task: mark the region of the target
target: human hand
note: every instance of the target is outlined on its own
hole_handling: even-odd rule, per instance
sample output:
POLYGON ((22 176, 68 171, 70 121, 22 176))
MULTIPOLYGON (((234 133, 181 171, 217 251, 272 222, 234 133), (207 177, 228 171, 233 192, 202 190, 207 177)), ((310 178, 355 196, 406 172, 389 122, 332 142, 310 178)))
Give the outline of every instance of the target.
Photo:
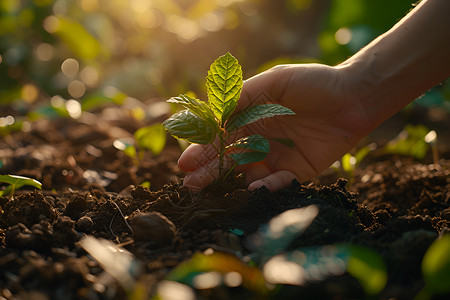
MULTIPOLYGON (((249 190, 264 186, 273 191, 288 186, 294 178, 300 181, 308 180, 316 176, 353 147, 368 131, 369 124, 362 109, 358 103, 347 75, 345 68, 331 67, 317 64, 280 65, 245 81, 238 105, 237 111, 261 101, 280 104, 293 110, 297 115, 269 118, 256 122, 258 124, 247 126, 245 134, 260 134, 269 140, 279 138, 292 140, 296 146, 290 147, 272 140, 270 144, 272 152, 261 162, 240 166, 236 170, 245 173, 249 190)), ((180 169, 188 173, 184 180, 184 185, 193 190, 201 189, 212 183, 219 176, 217 154, 210 145, 193 144, 188 147, 180 157, 178 163, 180 169)))

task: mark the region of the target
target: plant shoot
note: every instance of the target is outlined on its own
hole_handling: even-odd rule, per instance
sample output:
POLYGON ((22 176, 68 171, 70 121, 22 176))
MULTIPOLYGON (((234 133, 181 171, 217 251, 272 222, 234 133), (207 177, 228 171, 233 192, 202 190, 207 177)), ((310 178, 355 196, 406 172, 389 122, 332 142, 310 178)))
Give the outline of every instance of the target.
POLYGON ((219 177, 224 177, 224 156, 230 156, 235 162, 234 166, 260 161, 264 159, 270 151, 269 141, 261 135, 256 134, 243 137, 232 143, 227 145, 230 136, 240 128, 264 118, 283 115, 291 115, 296 114, 291 110, 278 104, 262 104, 252 106, 235 113, 235 109, 241 94, 243 83, 242 70, 236 58, 228 52, 214 61, 210 67, 206 80, 208 102, 192 98, 185 94, 169 99, 168 102, 179 104, 186 109, 173 115, 163 123, 164 128, 173 136, 178 139, 184 139, 192 143, 205 144, 211 144, 216 149, 219 160, 219 177))

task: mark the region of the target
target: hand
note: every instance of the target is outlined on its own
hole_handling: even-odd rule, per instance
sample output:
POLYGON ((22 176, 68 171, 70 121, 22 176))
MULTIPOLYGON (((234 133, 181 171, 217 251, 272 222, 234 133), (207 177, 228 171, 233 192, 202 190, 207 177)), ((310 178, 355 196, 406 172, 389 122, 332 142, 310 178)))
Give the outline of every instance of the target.
MULTIPOLYGON (((447 15, 450 7, 450 0, 424 0, 390 30, 380 36, 337 67, 314 64, 306 64, 278 66, 245 81, 237 110, 256 103, 262 95, 271 102, 280 104, 293 110, 297 115, 264 119, 263 126, 251 126, 247 132, 251 134, 260 134, 267 138, 290 138, 295 144, 294 149, 271 141, 271 152, 263 162, 241 166, 238 170, 246 173, 250 191, 264 185, 272 191, 288 186, 294 178, 303 181, 314 177, 351 149, 361 138, 423 93, 449 76, 450 55, 450 31, 443 29, 448 28, 450 21, 447 15)), ((181 156, 178 163, 181 170, 191 173, 185 177, 184 185, 192 189, 201 189, 212 183, 218 176, 218 161, 216 153, 211 151, 211 146, 191 145, 181 156)))
MULTIPOLYGON (((245 81, 237 109, 241 109, 261 98, 286 106, 295 112, 296 116, 282 116, 265 119, 263 123, 247 129, 248 134, 260 134, 268 139, 283 138, 292 140, 296 146, 292 148, 271 140, 271 151, 264 161, 248 165, 238 166, 237 171, 245 172, 249 191, 265 185, 271 192, 287 186, 295 179, 302 181, 307 180, 316 176, 347 152, 367 133, 368 123, 364 113, 352 91, 344 68, 338 68, 315 64, 305 64, 303 65, 288 65, 278 66, 245 81)), ((184 180, 184 185, 193 190, 201 189, 212 183, 218 176, 218 158, 211 146, 194 144, 189 146, 181 156, 178 162, 180 169, 189 173, 184 180)))

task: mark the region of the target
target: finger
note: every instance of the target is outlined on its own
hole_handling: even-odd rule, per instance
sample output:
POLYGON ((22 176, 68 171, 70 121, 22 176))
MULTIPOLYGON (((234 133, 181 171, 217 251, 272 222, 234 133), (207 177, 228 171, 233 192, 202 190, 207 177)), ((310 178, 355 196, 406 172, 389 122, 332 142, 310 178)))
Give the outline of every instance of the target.
POLYGON ((211 145, 190 144, 186 149, 181 155, 178 161, 178 165, 181 170, 185 172, 191 172, 206 164, 210 161, 215 157, 217 157, 217 152, 215 148, 211 145))
POLYGON ((255 181, 266 177, 274 172, 264 161, 260 161, 247 166, 244 165, 240 170, 245 173, 246 177, 246 180, 247 184, 251 183, 255 181))
MULTIPOLYGON (((183 185, 193 192, 197 192, 203 189, 213 183, 217 179, 218 179, 220 174, 219 169, 219 159, 214 159, 190 173, 186 175, 183 181, 183 185)), ((227 170, 232 167, 234 161, 230 158, 225 157, 223 162, 224 166, 222 168, 223 170, 227 170)))
POLYGON ((248 186, 248 190, 252 191, 265 185, 272 193, 280 189, 287 187, 291 184, 292 180, 296 178, 295 174, 290 171, 282 170, 283 171, 278 171, 269 175, 264 178, 257 180, 253 182, 248 186))

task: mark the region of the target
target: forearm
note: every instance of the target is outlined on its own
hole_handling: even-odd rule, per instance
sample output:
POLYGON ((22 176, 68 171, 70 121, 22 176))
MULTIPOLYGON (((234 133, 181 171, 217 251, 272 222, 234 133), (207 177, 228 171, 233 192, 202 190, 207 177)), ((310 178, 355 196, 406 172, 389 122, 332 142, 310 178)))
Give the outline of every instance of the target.
POLYGON ((428 0, 420 3, 416 8, 389 31, 382 35, 338 67, 343 69, 349 78, 349 82, 361 107, 368 118, 368 130, 372 130, 416 98, 446 78, 450 75, 450 19, 447 15, 450 11, 450 0, 428 0))

